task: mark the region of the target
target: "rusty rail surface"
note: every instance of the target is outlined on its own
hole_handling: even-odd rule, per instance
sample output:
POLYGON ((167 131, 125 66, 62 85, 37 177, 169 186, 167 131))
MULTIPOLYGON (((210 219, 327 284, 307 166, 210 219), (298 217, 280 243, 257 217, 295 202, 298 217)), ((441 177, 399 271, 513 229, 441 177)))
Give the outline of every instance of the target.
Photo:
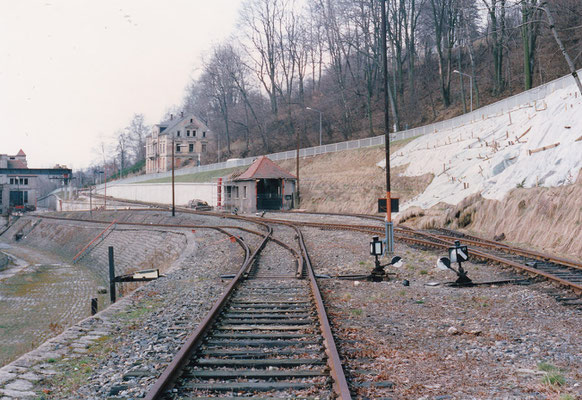
POLYGON ((334 390, 339 399, 346 400, 351 398, 351 396, 345 375, 343 370, 341 360, 333 336, 321 294, 304 240, 302 233, 299 228, 295 227, 304 258, 312 292, 314 296, 321 329, 324 339, 325 351, 328 356, 328 362, 331 374, 333 380, 334 390))
POLYGON ((244 275, 249 269, 255 258, 266 244, 272 234, 272 230, 270 228, 259 246, 250 256, 246 257, 244 262, 236 276, 227 287, 224 292, 192 334, 188 338, 186 342, 178 352, 172 361, 156 381, 145 397, 146 400, 151 400, 160 399, 163 394, 168 390, 180 375, 184 367, 188 362, 193 352, 201 343, 205 335, 209 330, 233 292, 240 283, 244 275))
MULTIPOLYGON (((301 230, 296 226, 288 221, 276 221, 282 225, 292 227, 295 231, 301 250, 301 255, 294 249, 277 239, 271 237, 272 229, 263 221, 254 220, 244 217, 231 217, 244 220, 267 227, 268 231, 260 245, 250 257, 247 245, 238 237, 224 230, 234 228, 254 234, 262 234, 247 228, 235 226, 220 226, 169 224, 155 224, 126 221, 116 222, 120 225, 125 225, 149 227, 180 228, 197 229, 201 228, 216 229, 230 237, 234 236, 241 246, 246 246, 246 256, 242 267, 202 322, 188 338, 173 360, 164 371, 147 394, 145 399, 160 399, 172 386, 181 373, 193 353, 198 347, 234 291, 241 281, 246 277, 255 257, 265 245, 268 239, 289 250, 298 259, 296 277, 300 278, 304 269, 307 273, 310 287, 313 295, 329 369, 335 394, 340 399, 351 399, 348 385, 342 368, 341 361, 333 336, 319 289, 301 230)), ((41 218, 94 223, 107 223, 110 221, 52 216, 45 216, 41 218)), ((219 216, 225 218, 224 214, 219 216)))

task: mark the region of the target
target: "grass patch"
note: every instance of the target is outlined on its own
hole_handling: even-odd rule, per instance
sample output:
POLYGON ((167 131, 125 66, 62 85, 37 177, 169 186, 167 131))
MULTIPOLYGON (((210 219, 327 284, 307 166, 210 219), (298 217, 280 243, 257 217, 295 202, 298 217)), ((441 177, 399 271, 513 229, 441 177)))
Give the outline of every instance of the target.
POLYGON ((129 311, 122 312, 116 315, 116 317, 119 321, 127 323, 140 319, 146 315, 152 312, 156 309, 160 307, 162 304, 160 300, 145 300, 137 307, 133 308, 129 311))
POLYGON ((423 304, 426 302, 423 300, 418 300, 414 302, 417 304, 423 304))
POLYGON ((423 270, 420 271, 420 274, 423 275, 427 275, 428 273, 428 271, 423 269, 423 270))
MULTIPOLYGON (((214 179, 228 175, 238 170, 249 168, 247 167, 236 167, 232 168, 228 168, 219 170, 210 171, 206 171, 197 173, 181 175, 175 175, 175 182, 192 183, 199 183, 210 182, 214 179)), ((171 183, 171 177, 167 177, 165 178, 161 178, 148 180, 134 183, 136 184, 155 183, 171 183)))
POLYGON ((359 309, 351 309, 350 312, 352 315, 357 316, 361 316, 363 314, 363 310, 358 308, 359 309))
POLYGON ((539 362, 537 366, 540 371, 549 372, 559 371, 557 370, 559 369, 551 364, 544 362, 539 362))
POLYGON ((83 358, 76 360, 69 360, 65 363, 59 363, 58 368, 60 374, 52 377, 47 380, 47 386, 51 388, 53 393, 55 392, 67 396, 73 394, 78 388, 87 383, 87 381, 93 371, 93 369, 88 358, 83 358))
POLYGON ((565 383, 565 379, 563 375, 559 372, 558 371, 554 371, 546 374, 542 379, 542 383, 551 386, 563 386, 565 383))
POLYGON ((540 362, 537 366, 539 370, 546 373, 542 379, 542 383, 549 386, 563 386, 565 383, 565 378, 557 367, 553 365, 546 362, 540 362))
POLYGON ((571 395, 567 394, 563 394, 560 398, 560 400, 576 400, 574 399, 576 398, 571 395))

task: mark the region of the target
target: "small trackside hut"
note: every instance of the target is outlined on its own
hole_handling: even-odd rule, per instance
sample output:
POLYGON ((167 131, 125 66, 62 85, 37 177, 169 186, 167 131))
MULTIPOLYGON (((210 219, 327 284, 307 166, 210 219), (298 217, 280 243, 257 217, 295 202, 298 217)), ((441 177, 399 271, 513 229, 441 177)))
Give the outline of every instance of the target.
POLYGON ((249 213, 264 210, 288 210, 293 208, 296 183, 296 177, 281 168, 265 156, 261 156, 246 170, 240 174, 234 173, 223 180, 224 206, 225 210, 249 213))

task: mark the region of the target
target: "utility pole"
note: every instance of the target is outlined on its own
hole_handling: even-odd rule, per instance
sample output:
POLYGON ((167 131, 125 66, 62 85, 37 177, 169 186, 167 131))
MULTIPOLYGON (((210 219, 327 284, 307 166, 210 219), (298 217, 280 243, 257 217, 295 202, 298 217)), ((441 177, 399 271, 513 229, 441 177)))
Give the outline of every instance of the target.
POLYGON ((319 145, 321 148, 322 144, 322 111, 310 107, 306 107, 307 110, 315 111, 319 113, 319 145))
POLYGON ((107 185, 107 167, 108 166, 104 165, 104 175, 105 179, 104 188, 104 209, 106 212, 107 191, 106 193, 107 185))
POLYGON ((381 0, 381 23, 382 25, 381 36, 383 75, 384 105, 384 125, 385 147, 386 169, 386 207, 385 244, 386 242, 385 252, 389 254, 393 253, 393 225, 391 219, 391 202, 390 169, 390 149, 389 126, 389 106, 387 52, 386 38, 387 34, 386 29, 386 0, 381 0))
POLYGON ((451 71, 454 73, 457 73, 462 76, 467 76, 470 80, 470 104, 471 102, 470 110, 472 113, 473 109, 473 78, 471 75, 455 70, 451 71))
POLYGON ((296 163, 296 173, 297 179, 296 190, 297 204, 297 208, 301 207, 300 206, 300 192, 299 171, 299 160, 300 144, 300 140, 299 129, 296 129, 297 133, 297 135, 296 133, 297 138, 296 163))
POLYGON ((174 169, 175 161, 175 141, 173 137, 172 140, 172 217, 175 217, 175 185, 174 187, 175 179, 175 167, 174 169))

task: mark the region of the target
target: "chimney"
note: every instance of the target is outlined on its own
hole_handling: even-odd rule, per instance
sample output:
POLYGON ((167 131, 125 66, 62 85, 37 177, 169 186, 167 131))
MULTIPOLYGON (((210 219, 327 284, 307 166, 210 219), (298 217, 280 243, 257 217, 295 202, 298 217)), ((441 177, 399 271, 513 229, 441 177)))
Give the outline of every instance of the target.
POLYGON ((170 114, 170 120, 173 120, 173 114, 170 114))
POLYGON ((184 114, 183 110, 182 112, 181 110, 181 116, 183 119, 184 114))

